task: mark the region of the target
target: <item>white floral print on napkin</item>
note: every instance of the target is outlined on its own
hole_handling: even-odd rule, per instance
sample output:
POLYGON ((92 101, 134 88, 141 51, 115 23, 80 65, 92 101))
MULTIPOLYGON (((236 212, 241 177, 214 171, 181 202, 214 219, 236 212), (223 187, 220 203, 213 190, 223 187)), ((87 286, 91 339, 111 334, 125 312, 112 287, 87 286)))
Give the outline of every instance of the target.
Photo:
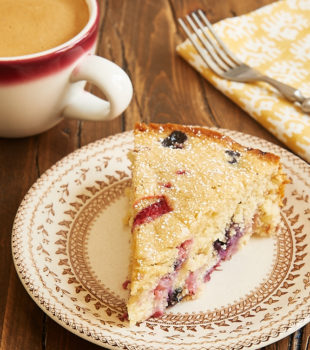
MULTIPOLYGON (((300 89, 304 95, 310 97, 310 0, 282 0, 261 8, 248 14, 223 20, 213 25, 216 31, 238 57, 249 65, 278 80, 300 89)), ((223 80, 212 73, 203 62, 190 42, 187 40, 177 47, 177 52, 217 88, 247 112, 293 151, 310 163, 310 115, 302 113, 299 108, 286 100, 273 88, 263 83, 245 84, 223 80)))

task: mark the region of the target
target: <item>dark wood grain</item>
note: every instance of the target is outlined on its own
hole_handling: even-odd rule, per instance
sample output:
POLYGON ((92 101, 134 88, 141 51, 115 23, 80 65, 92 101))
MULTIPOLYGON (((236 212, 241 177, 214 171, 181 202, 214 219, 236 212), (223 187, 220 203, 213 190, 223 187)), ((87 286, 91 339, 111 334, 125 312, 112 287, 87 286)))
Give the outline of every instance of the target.
POLYGON ((300 350, 310 350, 310 324, 307 324, 301 331, 300 348, 300 350))
POLYGON ((0 148, 1 150, 0 161, 1 166, 0 171, 1 195, 0 207, 1 213, 1 224, 0 245, 1 249, 0 260, 0 313, 1 349, 19 349, 26 348, 41 349, 42 313, 25 292, 16 274, 11 257, 11 231, 14 218, 17 209, 20 202, 30 186, 37 178, 39 174, 36 166, 38 141, 38 137, 15 140, 0 139, 0 148))
MULTIPOLYGON (((175 47, 183 38, 183 34, 177 24, 176 20, 192 10, 202 8, 206 10, 212 23, 227 17, 241 15, 272 2, 271 0, 119 0, 100 0, 101 23, 97 54, 115 62, 127 72, 133 82, 134 94, 132 101, 127 110, 117 119, 107 122, 93 122, 64 121, 52 129, 40 135, 22 139, 0 139, 0 178, 1 188, 0 207, 1 221, 0 250, 0 350, 48 350, 99 349, 99 346, 86 341, 68 331, 46 316, 28 295, 17 277, 11 256, 10 235, 15 214, 24 195, 40 175, 63 157, 78 148, 106 136, 132 129, 136 121, 169 122, 203 125, 237 130, 255 135, 285 147, 266 130, 206 81, 176 54, 175 47)), ((310 325, 275 343, 262 349, 268 350, 310 350, 310 325)), ((89 86, 93 93, 103 97, 96 87, 89 86)))

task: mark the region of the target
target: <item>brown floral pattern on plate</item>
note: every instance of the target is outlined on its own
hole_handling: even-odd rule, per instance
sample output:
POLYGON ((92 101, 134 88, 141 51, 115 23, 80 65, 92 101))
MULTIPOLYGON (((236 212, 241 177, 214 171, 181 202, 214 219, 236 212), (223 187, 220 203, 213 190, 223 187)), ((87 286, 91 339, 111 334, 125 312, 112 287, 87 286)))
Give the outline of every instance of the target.
POLYGON ((293 181, 287 187, 282 214, 282 226, 276 237, 265 239, 254 239, 230 261, 223 264, 222 271, 215 272, 199 299, 181 303, 172 308, 160 319, 151 319, 130 329, 123 317, 127 295, 121 286, 127 275, 130 232, 123 223, 127 201, 123 191, 130 182, 130 165, 126 154, 132 147, 132 132, 116 135, 93 143, 67 156, 46 172, 31 188, 20 206, 14 224, 12 236, 12 251, 17 272, 27 291, 41 308, 56 321, 74 333, 88 340, 111 349, 219 349, 259 348, 279 339, 292 332, 310 320, 310 271, 308 251, 310 237, 306 234, 310 219, 309 201, 310 187, 309 180, 310 168, 307 164, 288 152, 263 140, 233 131, 220 130, 243 143, 277 153, 282 157, 285 170, 293 181), (243 275, 230 287, 230 293, 223 293, 222 284, 235 268, 243 275), (261 258, 252 251, 264 256, 258 270, 254 260, 261 258), (247 268, 243 268, 245 261, 249 263, 247 268))

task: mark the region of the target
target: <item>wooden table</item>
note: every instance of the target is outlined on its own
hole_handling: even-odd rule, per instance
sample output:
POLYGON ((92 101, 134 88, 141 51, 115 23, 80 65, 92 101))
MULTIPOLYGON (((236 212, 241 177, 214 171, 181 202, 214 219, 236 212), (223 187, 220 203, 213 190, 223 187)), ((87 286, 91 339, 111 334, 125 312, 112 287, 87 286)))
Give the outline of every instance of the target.
MULTIPOLYGON (((20 139, 0 139, 0 176, 1 190, 0 205, 2 226, 0 238, 0 348, 4 350, 12 350, 99 349, 99 347, 72 334, 45 315, 32 300, 23 287, 15 271, 11 257, 10 236, 15 213, 24 195, 39 176, 57 161, 79 147, 106 136, 131 129, 137 121, 152 122, 170 122, 220 127, 237 130, 280 144, 273 136, 201 77, 180 58, 175 54, 175 46, 183 39, 183 34, 177 24, 177 17, 182 16, 194 9, 205 8, 212 23, 226 17, 239 15, 268 4, 271 0, 101 0, 101 23, 98 54, 117 63, 129 74, 134 86, 134 94, 131 104, 122 116, 110 122, 102 123, 83 122, 65 120, 49 131, 37 136, 20 139)), ((265 349, 292 350, 305 350, 310 348, 309 341, 310 327, 309 325, 265 349)), ((94 87, 93 92, 98 93, 94 87)))

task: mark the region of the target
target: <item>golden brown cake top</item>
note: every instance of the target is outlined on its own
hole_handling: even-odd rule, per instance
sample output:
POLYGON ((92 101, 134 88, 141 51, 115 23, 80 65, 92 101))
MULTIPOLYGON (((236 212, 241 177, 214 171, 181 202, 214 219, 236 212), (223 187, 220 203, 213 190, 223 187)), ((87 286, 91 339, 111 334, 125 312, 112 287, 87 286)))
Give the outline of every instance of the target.
POLYGON ((228 136, 222 134, 214 130, 203 127, 197 126, 192 126, 180 125, 171 123, 163 124, 149 123, 151 124, 140 123, 136 123, 135 128, 135 132, 148 132, 161 134, 165 133, 170 133, 175 130, 179 130, 185 133, 190 136, 193 136, 201 138, 206 138, 215 142, 221 143, 234 150, 245 151, 249 152, 258 157, 263 157, 267 161, 278 163, 280 160, 279 156, 272 153, 266 152, 261 151, 261 150, 243 146, 238 143, 228 136))

